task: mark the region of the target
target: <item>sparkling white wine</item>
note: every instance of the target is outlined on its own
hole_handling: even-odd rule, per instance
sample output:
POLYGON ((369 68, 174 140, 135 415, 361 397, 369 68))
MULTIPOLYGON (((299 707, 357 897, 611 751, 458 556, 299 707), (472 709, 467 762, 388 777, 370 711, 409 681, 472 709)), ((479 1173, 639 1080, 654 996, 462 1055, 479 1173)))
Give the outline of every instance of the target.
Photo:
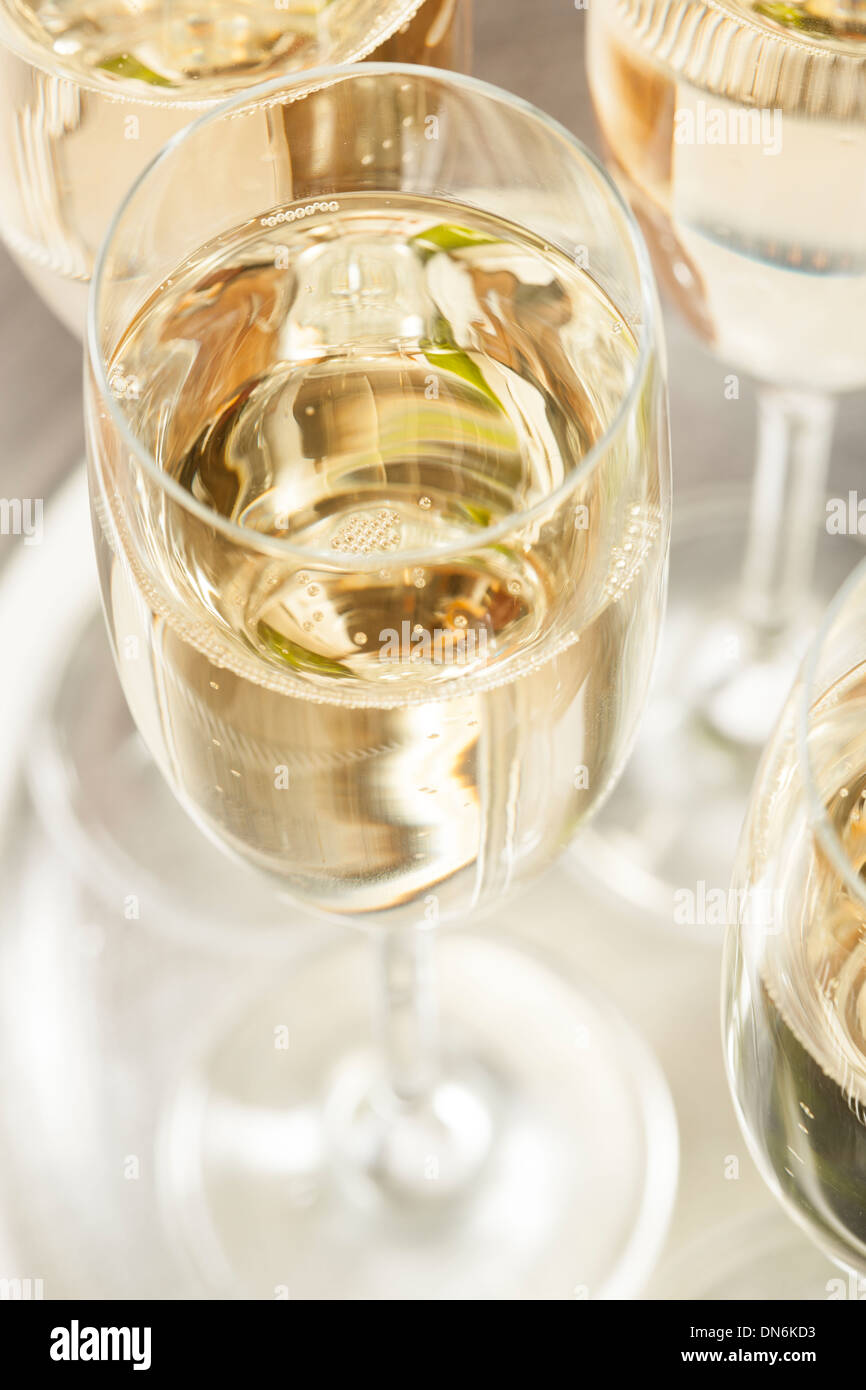
POLYGON ((0 0, 0 113, 4 118, 0 149, 0 234, 50 307, 76 332, 82 331, 86 289, 96 250, 123 192, 163 145, 207 106, 248 85, 303 68, 367 57, 461 68, 466 61, 468 0, 209 0, 205 5, 189 0, 0 0))
POLYGON ((148 299, 117 344, 109 379, 118 408, 160 469, 209 512, 194 516, 145 477, 133 517, 119 506, 114 473, 128 462, 113 421, 92 421, 91 446, 103 583, 121 676, 133 714, 178 794, 211 832, 314 906, 415 925, 485 904, 551 858, 609 785, 621 762, 643 697, 655 643, 664 561, 662 436, 639 395, 637 416, 581 480, 572 477, 640 381, 635 334, 584 269, 517 226, 459 204, 398 194, 357 194, 276 209, 203 247, 148 299), (206 519, 215 514, 240 529, 228 533, 206 519), (555 495, 571 477, 575 488, 561 505, 555 495))
POLYGON ((593 98, 612 161, 621 174, 647 234, 658 273, 694 328, 721 356, 766 381, 828 391, 860 388, 866 381, 866 341, 861 329, 866 309, 866 180, 866 51, 862 11, 832 3, 803 5, 741 0, 610 0, 590 7, 589 75, 593 98))
POLYGON ((145 87, 182 89, 194 84, 198 95, 222 97, 246 84, 295 69, 364 56, 396 39, 387 56, 395 61, 412 61, 440 49, 452 35, 458 8, 457 0, 295 0, 216 0, 203 6, 195 0, 1 0, 9 15, 45 53, 82 74, 108 78, 119 84, 139 83, 145 87))
MULTIPOLYGON (((850 1261, 853 1253, 866 1268, 866 905, 810 828, 797 759, 796 731, 791 719, 771 750, 763 784, 771 789, 749 829, 758 864, 770 855, 778 866, 772 898, 765 901, 764 958, 746 1006, 750 945, 741 945, 732 1010, 737 1021, 732 1043, 740 1099, 753 1135, 771 1163, 777 1184, 835 1252, 850 1261)), ((862 893, 866 868, 866 668, 858 667, 830 690, 814 710, 809 743, 816 792, 840 851, 862 893)))

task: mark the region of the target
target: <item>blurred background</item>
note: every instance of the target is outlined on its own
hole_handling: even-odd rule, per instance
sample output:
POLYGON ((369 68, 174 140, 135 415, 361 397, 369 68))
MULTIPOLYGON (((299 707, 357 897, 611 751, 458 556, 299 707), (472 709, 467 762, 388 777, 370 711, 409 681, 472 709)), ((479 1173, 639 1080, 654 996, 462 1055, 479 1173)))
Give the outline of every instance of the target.
MULTIPOLYGON (((563 965, 597 980, 650 1041, 672 1088, 680 1131, 681 1173, 673 1220, 660 1264, 646 1287, 646 1296, 692 1296, 709 1263, 773 1220, 774 1203, 753 1167, 736 1124, 723 1072, 718 1019, 720 952, 719 929, 708 927, 688 941, 600 897, 565 865, 535 889, 530 912, 520 901, 507 909, 508 922, 543 944, 563 965)), ((83 453, 80 345, 67 334, 0 248, 0 496, 28 494, 47 503, 83 453)), ((76 1257, 65 1263, 54 1249, 60 1287, 70 1287, 69 1267, 88 1263, 81 1251, 89 1230, 108 1224, 97 1184, 84 1186, 64 1136, 53 1153, 50 1103, 18 1071, 7 1094, 3 1152, 0 1156, 0 1236, 26 1252, 24 1273, 38 1273, 47 1261, 44 1226, 54 1220, 76 1257), (15 1158, 15 1144, 31 1122, 38 1123, 40 1162, 15 1158), (15 1108, 25 1091, 34 1107, 25 1113, 15 1108)), ((570 0, 475 0, 473 70, 478 76, 521 95, 555 116, 595 150, 599 148, 584 75, 585 11, 570 0)), ((745 488, 751 471, 755 428, 753 391, 744 378, 738 401, 724 398, 726 367, 699 348, 678 318, 667 315, 676 510, 686 493, 705 487, 745 488)), ((842 495, 862 482, 862 442, 866 434, 866 400, 842 398, 831 482, 831 495, 842 495)), ((61 1065, 65 1001, 48 1003, 58 1034, 46 1045, 61 1065)), ((20 846, 21 825, 12 816, 7 823, 0 862, 8 865, 20 846)), ((22 543, 20 538, 0 535, 0 590, 6 565, 22 543)), ((131 1227, 147 1219, 146 1193, 139 1191, 126 1214, 131 1227)), ((27 905, 7 900, 4 912, 17 911, 16 931, 24 927, 27 905)), ((45 643, 51 642, 51 609, 36 617, 45 643)), ((40 977, 38 960, 18 979, 21 990, 40 977)), ((1 747, 0 764, 14 765, 18 748, 1 747)), ((111 1275, 94 1264, 92 1286, 111 1275)), ((784 1296, 784 1289, 761 1288, 758 1297, 784 1296)), ((9 632, 0 631, 5 656, 9 651, 9 632)), ((7 666, 7 682, 19 679, 7 666)), ((17 1066, 7 1055, 7 1071, 17 1066)))

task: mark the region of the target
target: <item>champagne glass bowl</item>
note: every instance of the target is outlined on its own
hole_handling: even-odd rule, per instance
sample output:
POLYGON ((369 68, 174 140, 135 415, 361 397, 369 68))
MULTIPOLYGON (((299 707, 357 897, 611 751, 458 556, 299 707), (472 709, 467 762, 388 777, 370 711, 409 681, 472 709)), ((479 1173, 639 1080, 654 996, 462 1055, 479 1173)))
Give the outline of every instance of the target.
POLYGON ((864 729, 864 613, 866 609, 866 567, 856 568, 827 612, 762 761, 741 842, 733 886, 738 902, 738 921, 728 932, 725 965, 724 1033, 728 1075, 743 1130, 763 1176, 791 1216, 834 1261, 861 1275, 866 1267, 866 1225, 863 1178, 866 1051, 863 1028, 863 929, 866 913, 863 879, 864 729))

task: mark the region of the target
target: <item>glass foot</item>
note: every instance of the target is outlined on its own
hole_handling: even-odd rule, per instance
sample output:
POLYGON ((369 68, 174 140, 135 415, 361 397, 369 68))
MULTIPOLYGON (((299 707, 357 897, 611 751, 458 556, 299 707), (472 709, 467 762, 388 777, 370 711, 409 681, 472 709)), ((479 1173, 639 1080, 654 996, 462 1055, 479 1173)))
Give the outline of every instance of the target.
POLYGON ((27 766, 31 794, 49 833, 79 875, 87 879, 116 913, 213 948, 222 939, 236 946, 239 938, 257 942, 284 937, 299 913, 276 894, 273 886, 243 863, 232 861, 206 839, 175 800, 135 728, 116 674, 101 613, 95 608, 56 676, 36 731, 30 736, 27 766))
POLYGON ((444 1046, 441 1077, 420 1114, 407 1111, 396 1127, 383 1124, 375 1102, 382 1080, 369 1039, 367 1012, 374 988, 370 945, 363 940, 315 954, 284 979, 267 981, 207 1026, 196 1052, 189 1057, 161 1124, 158 1169, 166 1226, 187 1256, 204 1291, 225 1297, 363 1299, 468 1299, 554 1299, 628 1297, 639 1291, 655 1262, 668 1223, 677 1179, 677 1131, 668 1089, 649 1051, 620 1017, 525 952, 484 936, 459 931, 436 942, 444 1046))
POLYGON ((866 1295, 866 1282, 836 1267, 780 1209, 754 1212, 705 1232, 680 1254, 660 1267, 652 1282, 651 1297, 655 1300, 731 1301, 736 1300, 776 1301, 820 1301, 859 1298, 866 1295))
POLYGON ((693 940, 718 944, 727 919, 726 900, 736 846, 758 760, 794 679, 813 624, 865 550, 856 538, 823 534, 819 542, 815 599, 810 612, 803 615, 802 634, 780 641, 769 657, 756 660, 746 631, 734 617, 748 498, 733 491, 680 505, 675 509, 669 609, 654 688, 635 746, 620 782, 601 812, 578 836, 566 858, 574 873, 600 883, 656 921, 693 940))

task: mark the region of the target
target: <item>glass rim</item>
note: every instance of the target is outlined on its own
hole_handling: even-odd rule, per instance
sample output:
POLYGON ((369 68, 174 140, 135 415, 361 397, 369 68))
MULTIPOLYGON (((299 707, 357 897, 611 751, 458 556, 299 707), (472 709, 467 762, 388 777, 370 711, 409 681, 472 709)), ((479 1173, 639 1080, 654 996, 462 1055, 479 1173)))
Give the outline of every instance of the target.
POLYGON ((531 103, 496 86, 466 75, 418 64, 368 63, 330 65, 283 77, 250 88, 213 107, 174 135, 138 175, 115 211, 98 251, 89 292, 85 338, 86 354, 101 399, 124 446, 159 489, 189 513, 225 535, 236 544, 277 556, 290 556, 308 564, 319 560, 344 573, 381 569, 383 556, 352 556, 341 562, 332 550, 314 549, 240 525, 198 500, 160 465, 134 432, 109 387, 107 363, 100 344, 97 305, 107 262, 119 225, 133 201, 155 171, 171 160, 177 150, 209 123, 292 90, 321 90, 335 82, 379 76, 432 79, 521 111, 560 140, 575 157, 600 177, 605 191, 622 216, 639 276, 641 324, 633 377, 619 399, 611 420, 574 470, 558 485, 525 510, 515 511, 457 543, 398 553, 393 562, 404 566, 453 558, 465 553, 468 546, 488 546, 529 525, 550 509, 558 507, 592 474, 634 412, 655 344, 661 339, 661 323, 649 253, 633 212, 603 164, 573 133, 531 103))
MULTIPOLYGON (((702 26, 700 21, 706 18, 715 18, 732 23, 747 36, 798 51, 810 60, 847 63, 861 67, 865 54, 838 35, 820 35, 813 31, 785 27, 781 21, 776 21, 757 10, 750 10, 739 0, 671 0, 674 19, 681 20, 687 15, 692 22, 695 34, 699 36, 702 26)), ((647 0, 625 0, 626 10, 643 13, 647 7, 647 0)))
POLYGON ((840 837, 829 817, 819 787, 809 746, 809 739, 813 722, 812 712, 816 703, 827 691, 816 689, 817 668, 834 625, 849 603, 853 593, 866 583, 866 559, 859 562, 833 597, 810 644, 802 665, 797 700, 795 732, 798 762, 806 801, 808 824, 829 860, 850 892, 866 907, 866 883, 854 869, 840 837))
POLYGON ((812 57, 831 61, 835 58, 849 59, 854 62, 862 61, 863 55, 847 45, 841 37, 831 35, 819 37, 815 32, 785 28, 781 21, 773 21, 771 17, 762 15, 760 11, 749 11, 736 0, 698 0, 708 11, 721 14, 773 43, 780 43, 803 51, 812 57), (820 37, 829 37, 831 42, 822 42, 820 37), (779 24, 779 28, 771 27, 773 23, 779 24))
MULTIPOLYGON (((13 11, 6 0, 0 0, 0 43, 29 65, 73 83, 84 90, 107 96, 122 104, 169 108, 181 108, 201 112, 212 110, 225 103, 226 99, 218 95, 203 95, 195 91, 195 82, 176 87, 138 82, 131 95, 126 85, 97 68, 85 68, 77 65, 72 58, 59 54, 45 46, 20 23, 16 23, 13 11)), ((339 61, 340 66, 362 61, 377 47, 393 38, 400 27, 414 16, 425 0, 396 0, 394 16, 362 40, 350 45, 339 61)), ((286 81, 317 69, 298 68, 275 74, 266 81, 286 81)), ((238 88, 234 95, 255 91, 264 81, 238 88)), ((338 66, 333 61, 327 66, 338 66)))

